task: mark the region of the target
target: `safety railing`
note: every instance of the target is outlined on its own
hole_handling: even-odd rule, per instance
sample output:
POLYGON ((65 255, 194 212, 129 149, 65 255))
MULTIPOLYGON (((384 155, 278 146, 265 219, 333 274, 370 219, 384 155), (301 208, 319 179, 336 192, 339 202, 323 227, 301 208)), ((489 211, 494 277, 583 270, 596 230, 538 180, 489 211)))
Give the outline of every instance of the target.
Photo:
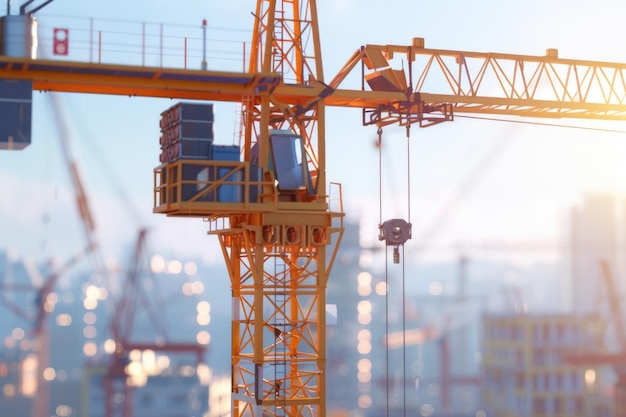
MULTIPOLYGON (((334 195, 331 202, 330 197, 302 196, 298 194, 280 192, 273 180, 265 178, 260 168, 246 162, 198 159, 178 159, 180 160, 162 164, 154 169, 154 212, 172 216, 221 217, 239 213, 254 212, 273 212, 285 210, 316 213, 329 210, 329 203, 333 205, 337 215, 341 215, 343 211, 339 184, 333 183, 334 195)), ((332 226, 341 228, 341 224, 332 226)))
POLYGON ((154 211, 171 215, 210 217, 211 212, 216 216, 232 213, 262 210, 275 210, 277 201, 276 192, 271 181, 264 181, 259 169, 245 162, 192 159, 181 159, 177 161, 164 164, 154 169, 154 211))
POLYGON ((113 19, 74 17, 41 14, 37 16, 38 58, 107 64, 117 64, 156 67, 188 69, 208 69, 220 71, 245 71, 246 42, 252 39, 249 30, 226 28, 207 25, 205 21, 199 21, 197 25, 181 25, 113 19))

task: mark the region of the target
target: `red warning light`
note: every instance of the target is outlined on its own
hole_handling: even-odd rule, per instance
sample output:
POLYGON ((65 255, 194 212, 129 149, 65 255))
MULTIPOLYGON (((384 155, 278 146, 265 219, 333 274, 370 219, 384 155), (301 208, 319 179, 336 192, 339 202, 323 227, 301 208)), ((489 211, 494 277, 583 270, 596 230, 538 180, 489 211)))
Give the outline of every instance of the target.
POLYGON ((69 45, 69 30, 64 28, 53 28, 53 55, 68 55, 69 45))

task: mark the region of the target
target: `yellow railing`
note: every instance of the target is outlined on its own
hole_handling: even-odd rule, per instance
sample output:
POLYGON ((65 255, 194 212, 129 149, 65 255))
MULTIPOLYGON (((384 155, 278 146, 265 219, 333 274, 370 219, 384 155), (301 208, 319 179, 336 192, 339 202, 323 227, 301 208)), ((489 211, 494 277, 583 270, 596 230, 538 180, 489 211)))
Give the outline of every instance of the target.
POLYGON ((231 161, 181 159, 174 162, 162 164, 154 170, 154 212, 175 215, 207 217, 211 214, 216 215, 234 214, 238 212, 268 210, 275 208, 277 198, 276 191, 271 181, 264 181, 261 170, 245 162, 231 161))

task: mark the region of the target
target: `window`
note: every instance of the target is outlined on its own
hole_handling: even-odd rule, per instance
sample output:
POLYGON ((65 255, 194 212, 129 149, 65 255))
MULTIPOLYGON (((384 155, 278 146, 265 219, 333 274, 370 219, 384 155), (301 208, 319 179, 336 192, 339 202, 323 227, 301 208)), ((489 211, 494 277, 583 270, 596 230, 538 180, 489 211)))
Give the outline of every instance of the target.
POLYGON ((288 131, 273 131, 270 137, 270 141, 272 160, 274 171, 278 184, 278 188, 282 191, 296 191, 306 189, 309 184, 308 169, 307 165, 303 159, 304 153, 303 143, 301 137, 288 131))

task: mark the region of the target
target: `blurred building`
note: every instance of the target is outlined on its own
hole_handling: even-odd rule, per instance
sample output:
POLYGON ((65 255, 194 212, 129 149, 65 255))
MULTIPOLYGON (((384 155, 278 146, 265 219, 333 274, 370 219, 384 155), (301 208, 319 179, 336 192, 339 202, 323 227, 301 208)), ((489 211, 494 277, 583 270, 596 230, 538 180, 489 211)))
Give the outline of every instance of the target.
MULTIPOLYGON (((132 398, 125 400, 129 402, 130 416, 135 417, 201 417, 207 415, 209 402, 209 390, 207 386, 201 383, 193 368, 183 369, 186 367, 170 367, 164 372, 147 378, 144 385, 132 388, 131 392, 132 398)), ((106 398, 104 375, 107 369, 101 368, 101 373, 93 372, 97 369, 86 367, 82 389, 85 393, 86 405, 80 415, 94 417, 106 417, 106 403, 112 399, 106 398)), ((112 415, 120 415, 119 411, 112 415)))
MULTIPOLYGON (((625 237, 623 225, 624 214, 620 199, 611 194, 591 194, 585 196, 580 205, 573 207, 571 213, 570 235, 571 277, 571 310, 579 314, 597 313, 598 302, 604 291, 601 285, 599 259, 605 259, 608 263, 610 268, 616 275, 624 273, 624 259, 621 254, 625 237)), ((623 288, 617 287, 622 292, 623 288)))
MULTIPOLYGON (((38 290, 45 281, 45 275, 34 272, 45 268, 0 251, 0 386, 0 415, 31 416, 42 391, 37 382, 37 364, 44 353, 48 358, 44 376, 49 392, 45 415, 96 417, 105 415, 105 392, 103 380, 112 350, 110 324, 113 313, 107 289, 90 283, 90 274, 83 272, 67 274, 43 301, 38 296, 38 290), (45 321, 48 344, 38 350, 32 323, 42 302, 49 313, 45 321)), ((143 377, 132 390, 133 416, 187 417, 224 416, 231 410, 224 411, 223 389, 216 389, 215 408, 210 410, 210 386, 214 383, 224 385, 219 377, 230 369, 224 358, 213 358, 208 348, 201 367, 194 358, 144 351, 138 359, 129 358, 129 363, 142 368, 134 375, 143 377), (210 368, 209 363, 218 365, 210 368)), ((135 334, 140 342, 147 341, 196 344, 208 347, 211 334, 220 335, 230 331, 229 319, 211 320, 211 316, 227 318, 231 311, 228 301, 208 291, 208 281, 217 275, 226 276, 225 271, 204 268, 192 261, 187 261, 184 268, 164 269, 154 275, 147 288, 151 295, 162 294, 159 315, 168 337, 157 335, 146 312, 137 315, 135 334)))
MULTIPOLYGON (((327 319, 326 337, 327 341, 327 409, 330 416, 341 416, 352 414, 364 415, 363 411, 370 407, 358 408, 358 400, 360 396, 369 394, 371 390, 371 373, 366 381, 359 383, 358 378, 358 369, 361 356, 358 347, 359 337, 363 338, 367 329, 363 330, 365 326, 359 324, 358 311, 358 304, 361 299, 357 292, 359 275, 362 271, 359 265, 359 260, 362 250, 359 240, 359 224, 347 221, 345 225, 345 231, 339 251, 328 282, 327 301, 333 314, 327 319)), ((369 339, 367 343, 371 343, 371 333, 369 339)), ((365 356, 365 361, 370 359, 365 356)))
POLYGON ((600 369, 581 365, 572 365, 567 356, 587 351, 601 349, 605 326, 596 316, 554 315, 532 315, 488 315, 483 317, 483 400, 487 416, 512 417, 543 417, 554 416, 583 417, 592 416, 611 417, 611 399, 602 392, 600 369))
POLYGON ((373 258, 383 258, 384 242, 372 247, 363 247, 359 241, 359 227, 357 223, 346 222, 344 237, 329 280, 327 300, 336 307, 337 317, 327 328, 327 414, 332 417, 365 417, 413 415, 436 416, 474 416, 481 408, 479 390, 480 364, 474 360, 479 349, 480 311, 476 300, 459 287, 455 294, 433 294, 428 290, 432 281, 443 289, 444 284, 464 279, 464 262, 460 265, 454 263, 419 265, 409 264, 406 277, 401 275, 400 268, 391 268, 387 275, 385 269, 372 264, 373 258), (406 283, 406 293, 401 291, 406 283), (388 332, 389 344, 385 343, 388 332))

